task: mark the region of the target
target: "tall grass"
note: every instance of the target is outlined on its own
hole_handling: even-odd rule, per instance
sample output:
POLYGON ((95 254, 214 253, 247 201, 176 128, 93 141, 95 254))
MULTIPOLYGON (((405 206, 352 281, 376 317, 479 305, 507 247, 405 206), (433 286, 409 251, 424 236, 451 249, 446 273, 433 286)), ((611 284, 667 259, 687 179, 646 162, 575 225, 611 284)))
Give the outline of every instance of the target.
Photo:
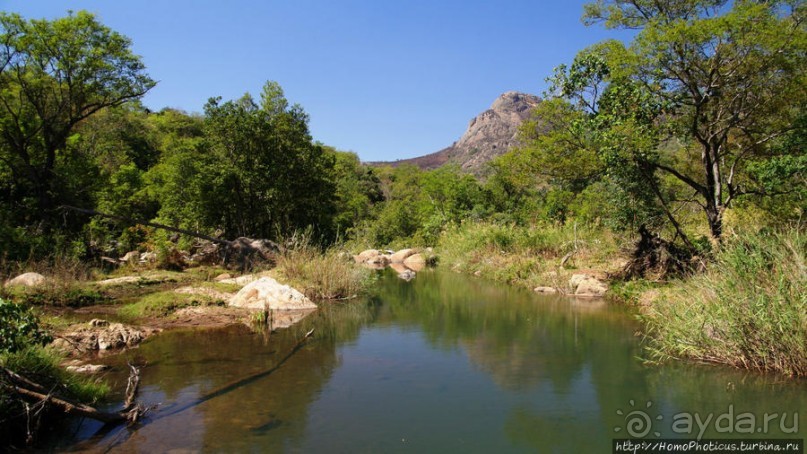
POLYGON ((544 224, 529 227, 485 222, 467 223, 447 229, 441 236, 438 245, 441 263, 459 271, 480 275, 500 281, 530 287, 540 285, 563 286, 562 259, 566 256, 565 269, 586 268, 590 267, 609 268, 618 251, 616 238, 609 232, 570 225, 563 226, 544 224))
POLYGON ((48 278, 44 284, 32 288, 16 287, 0 287, 0 296, 19 302, 24 302, 29 304, 79 307, 95 304, 106 301, 106 296, 87 284, 93 277, 94 270, 91 265, 70 257, 60 256, 55 256, 45 259, 19 262, 0 260, 0 282, 26 272, 36 272, 48 278))
POLYGON ((287 248, 277 259, 277 270, 290 284, 312 299, 339 299, 348 298, 363 293, 368 289, 372 282, 373 273, 369 270, 361 267, 354 263, 350 255, 332 248, 324 252, 306 240, 294 241, 293 247, 287 248))
POLYGON ((707 272, 666 290, 642 317, 646 324, 649 336, 648 348, 655 359, 682 358, 686 357, 711 362, 722 363, 744 368, 778 372, 792 376, 807 376, 807 269, 804 262, 807 249, 804 232, 794 229, 783 233, 747 235, 728 240, 707 272))

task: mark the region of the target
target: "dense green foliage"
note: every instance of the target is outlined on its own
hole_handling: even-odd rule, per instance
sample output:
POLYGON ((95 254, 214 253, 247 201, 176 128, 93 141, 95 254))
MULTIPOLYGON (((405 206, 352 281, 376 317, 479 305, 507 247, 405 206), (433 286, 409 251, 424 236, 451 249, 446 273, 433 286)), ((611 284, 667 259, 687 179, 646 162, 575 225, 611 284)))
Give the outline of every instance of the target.
POLYGON ((0 354, 9 353, 14 353, 32 344, 45 344, 51 340, 50 335, 39 326, 39 320, 31 311, 29 306, 22 305, 0 299, 0 354))
MULTIPOLYGON (((62 216, 57 209, 61 204, 88 204, 91 200, 97 173, 89 157, 78 149, 76 129, 80 123, 99 111, 140 97, 155 84, 145 73, 140 59, 131 53, 129 40, 99 23, 90 13, 82 12, 53 21, 39 20, 27 21, 15 14, 0 13, 0 123, 3 132, 0 136, 0 195, 2 218, 0 238, 17 247, 10 250, 11 254, 26 254, 19 244, 28 242, 30 247, 47 250, 50 245, 32 243, 30 236, 52 233, 62 216)), ((74 223, 66 226, 69 230, 79 227, 74 223)))
MULTIPOLYGON (((558 194, 568 202, 587 197, 583 189, 599 183, 615 204, 614 224, 626 226, 629 218, 641 224, 661 224, 662 214, 682 240, 692 247, 677 211, 697 205, 705 215, 709 234, 716 240, 722 236, 724 213, 742 196, 785 196, 788 204, 777 212, 782 219, 798 218, 805 209, 802 189, 804 180, 802 109, 807 99, 804 52, 807 45, 803 2, 702 1, 694 0, 672 2, 603 0, 587 5, 585 19, 590 22, 604 21, 608 27, 639 30, 628 47, 617 41, 606 41, 580 52, 570 66, 561 65, 551 80, 556 98, 541 104, 534 122, 524 126, 528 144, 520 157, 509 157, 502 163, 519 162, 529 175, 543 175, 547 194, 558 194)), ((523 178, 517 175, 507 180, 516 187, 523 178)))

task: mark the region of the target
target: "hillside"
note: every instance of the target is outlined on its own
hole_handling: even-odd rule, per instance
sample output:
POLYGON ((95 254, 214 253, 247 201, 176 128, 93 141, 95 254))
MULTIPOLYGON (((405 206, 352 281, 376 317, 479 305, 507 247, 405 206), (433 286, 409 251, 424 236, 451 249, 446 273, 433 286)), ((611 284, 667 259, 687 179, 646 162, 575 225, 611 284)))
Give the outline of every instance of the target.
POLYGON ((533 108, 540 102, 540 98, 534 95, 510 91, 499 96, 488 109, 471 120, 465 133, 454 144, 437 152, 418 157, 390 162, 381 162, 369 163, 375 165, 388 165, 397 166, 407 164, 412 164, 424 169, 433 169, 449 162, 455 163, 465 170, 477 174, 482 172, 486 163, 507 151, 517 143, 518 129, 522 122, 528 118, 533 108))

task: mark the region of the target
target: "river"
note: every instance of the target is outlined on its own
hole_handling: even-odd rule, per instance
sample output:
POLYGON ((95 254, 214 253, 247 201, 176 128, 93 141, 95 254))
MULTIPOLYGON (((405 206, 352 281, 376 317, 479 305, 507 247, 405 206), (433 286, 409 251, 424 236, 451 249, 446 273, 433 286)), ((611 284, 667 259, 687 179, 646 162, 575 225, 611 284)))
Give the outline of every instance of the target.
MULTIPOLYGON (((807 383, 715 366, 679 363, 646 365, 636 322, 627 310, 598 301, 546 296, 445 271, 423 271, 409 283, 383 271, 372 297, 353 302, 328 304, 296 326, 273 333, 254 332, 243 326, 201 331, 172 331, 152 338, 136 349, 100 360, 114 366, 107 378, 114 384, 120 400, 126 378, 126 361, 144 362, 140 401, 158 405, 137 428, 104 429, 94 421, 76 421, 50 437, 53 449, 64 451, 165 452, 562 452, 611 452, 613 439, 637 437, 650 441, 667 438, 806 438, 797 414, 807 408, 807 383), (277 364, 312 327, 315 334, 278 369, 277 364)), ((118 407, 121 400, 110 403, 109 410, 118 407)))

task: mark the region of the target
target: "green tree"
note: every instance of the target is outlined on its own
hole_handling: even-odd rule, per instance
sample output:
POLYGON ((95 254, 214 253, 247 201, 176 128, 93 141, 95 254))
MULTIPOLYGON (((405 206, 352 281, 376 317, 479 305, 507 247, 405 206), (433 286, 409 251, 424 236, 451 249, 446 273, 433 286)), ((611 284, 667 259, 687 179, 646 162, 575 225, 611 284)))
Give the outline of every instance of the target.
MULTIPOLYGON (((606 59, 559 70, 558 86, 564 95, 576 100, 601 122, 599 133, 614 145, 614 138, 633 141, 631 160, 650 182, 657 172, 675 178, 695 193, 695 199, 704 211, 712 237, 717 240, 722 234, 724 212, 737 197, 749 194, 763 194, 767 191, 748 177, 749 166, 772 158, 784 150, 771 145, 792 130, 806 100, 807 38, 804 21, 805 6, 803 1, 648 0, 600 0, 586 6, 584 18, 588 23, 604 22, 607 27, 639 30, 628 49, 611 43, 606 59), (676 147, 659 147, 674 142, 676 147), (629 112, 628 118, 617 112, 629 112)), ((651 188, 664 204, 663 196, 656 186, 651 188)), ((596 57, 596 52, 587 51, 588 55, 596 57)))
POLYGON ((340 234, 350 235, 355 227, 363 221, 370 219, 373 214, 373 208, 375 204, 383 201, 379 179, 372 167, 362 164, 355 153, 337 151, 331 147, 323 146, 325 153, 332 156, 334 160, 333 175, 332 179, 336 186, 336 200, 334 224, 340 234))
POLYGON ((333 156, 325 153, 320 145, 313 143, 308 128, 308 117, 299 105, 290 106, 277 82, 268 82, 258 103, 248 94, 237 100, 224 102, 215 97, 206 104, 202 140, 173 140, 172 151, 165 151, 160 162, 147 176, 161 205, 159 216, 163 222, 201 231, 223 230, 226 237, 251 236, 274 238, 311 226, 323 237, 330 238, 333 234, 335 186, 332 180, 333 156))
POLYGON ((10 177, 2 192, 3 201, 12 205, 15 212, 36 212, 36 218, 27 221, 45 220, 56 215, 52 210, 59 204, 77 197, 69 183, 76 160, 81 158, 70 150, 77 125, 102 109, 139 98, 156 84, 146 74, 141 59, 130 51, 130 40, 98 22, 92 14, 83 11, 55 20, 26 20, 16 14, 0 13, 0 136, 0 172, 10 177))

